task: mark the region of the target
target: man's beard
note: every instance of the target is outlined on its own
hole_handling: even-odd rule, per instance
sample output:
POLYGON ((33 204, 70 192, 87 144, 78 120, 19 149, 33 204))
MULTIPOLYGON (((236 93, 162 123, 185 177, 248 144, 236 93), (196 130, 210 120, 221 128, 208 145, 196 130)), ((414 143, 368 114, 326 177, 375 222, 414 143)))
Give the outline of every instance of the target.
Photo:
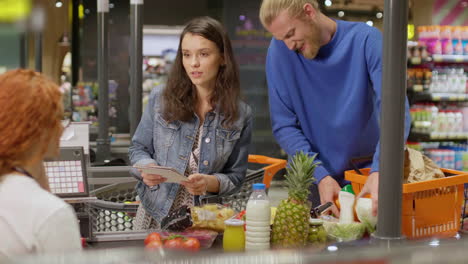
POLYGON ((315 59, 317 55, 320 48, 320 46, 316 43, 310 43, 310 41, 308 47, 302 51, 299 52, 307 59, 315 59))
POLYGON ((303 51, 298 51, 307 59, 314 59, 317 55, 319 51, 320 47, 320 41, 319 41, 321 34, 321 30, 312 22, 310 22, 310 27, 311 29, 310 34, 307 35, 305 39, 305 43, 306 47, 303 51))

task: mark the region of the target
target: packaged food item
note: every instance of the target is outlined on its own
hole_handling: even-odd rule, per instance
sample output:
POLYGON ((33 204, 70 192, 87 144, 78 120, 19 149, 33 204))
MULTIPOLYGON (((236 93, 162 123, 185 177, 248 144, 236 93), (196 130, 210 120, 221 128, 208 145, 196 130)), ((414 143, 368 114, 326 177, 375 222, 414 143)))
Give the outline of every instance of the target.
POLYGON ((183 231, 189 228, 194 229, 210 229, 216 231, 224 231, 224 221, 234 216, 235 214, 234 210, 231 208, 217 204, 208 204, 201 206, 195 206, 190 208, 186 206, 183 206, 177 210, 174 211, 161 220, 161 229, 171 231, 183 231))
POLYGON ((373 233, 375 230, 377 222, 377 216, 372 215, 372 200, 369 198, 359 198, 357 201, 355 209, 358 218, 360 222, 364 224, 366 228, 369 233, 373 233))
POLYGON ((224 221, 234 216, 235 213, 233 209, 228 207, 217 204, 206 204, 200 207, 196 206, 191 208, 191 215, 193 223, 192 228, 207 229, 218 231, 223 231, 225 227, 224 221))
POLYGON ((359 222, 344 223, 340 223, 338 219, 324 215, 323 220, 324 220, 323 224, 324 228, 327 233, 328 237, 339 242, 343 242, 355 240, 362 238, 365 232, 366 228, 364 224, 359 222))
POLYGON ((313 245, 317 245, 324 244, 327 240, 327 232, 326 232, 324 227, 323 226, 323 220, 321 219, 312 218, 308 220, 310 225, 309 233, 308 242, 313 245))
POLYGON ((245 247, 245 240, 244 221, 237 219, 229 219, 225 221, 225 229, 223 237, 223 247, 224 251, 244 251, 245 247))
POLYGON ((199 230, 191 229, 187 229, 186 231, 180 232, 159 231, 158 233, 160 234, 162 239, 165 240, 172 236, 177 235, 179 235, 188 238, 195 238, 199 240, 201 249, 207 249, 211 247, 214 241, 218 235, 218 232, 211 230, 207 230, 197 229, 199 230))

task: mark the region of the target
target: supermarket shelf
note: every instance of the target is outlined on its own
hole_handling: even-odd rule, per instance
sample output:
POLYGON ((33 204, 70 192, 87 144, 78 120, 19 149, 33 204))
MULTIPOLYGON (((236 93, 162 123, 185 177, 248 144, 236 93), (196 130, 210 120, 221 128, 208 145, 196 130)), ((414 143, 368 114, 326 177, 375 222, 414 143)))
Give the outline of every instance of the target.
POLYGON ((468 96, 467 94, 447 93, 440 93, 420 92, 416 92, 411 95, 411 98, 413 102, 422 101, 432 101, 437 102, 441 101, 454 102, 464 102, 468 101, 468 96))
POLYGON ((468 55, 437 55, 435 54, 430 57, 425 58, 417 57, 412 57, 408 58, 408 65, 414 65, 412 66, 422 65, 433 62, 436 63, 468 63, 468 55))
POLYGON ((452 133, 429 132, 419 132, 414 130, 416 129, 413 129, 410 134, 408 138, 409 141, 419 142, 424 141, 467 141, 468 139, 468 132, 452 133))
POLYGON ((432 57, 434 62, 439 62, 456 63, 468 63, 468 55, 435 55, 435 53, 432 57))

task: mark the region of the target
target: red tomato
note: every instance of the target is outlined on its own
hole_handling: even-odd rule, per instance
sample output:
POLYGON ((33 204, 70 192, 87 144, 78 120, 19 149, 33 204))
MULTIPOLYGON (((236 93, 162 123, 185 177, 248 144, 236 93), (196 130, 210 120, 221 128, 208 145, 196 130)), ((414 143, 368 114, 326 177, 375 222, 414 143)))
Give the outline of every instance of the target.
POLYGON ((157 241, 162 242, 162 240, 160 234, 159 234, 155 232, 153 232, 148 235, 144 241, 145 246, 146 245, 153 241, 157 241))
POLYGON ((193 252, 198 252, 200 249, 200 243, 198 239, 190 237, 183 241, 183 249, 186 250, 193 252))
POLYGON ((179 237, 174 238, 170 239, 169 239, 164 242, 164 247, 170 249, 178 250, 179 249, 183 249, 183 239, 179 237))
POLYGON ((162 248, 163 245, 161 241, 159 240, 155 240, 151 241, 147 244, 146 244, 145 248, 149 250, 153 250, 157 249, 162 248))

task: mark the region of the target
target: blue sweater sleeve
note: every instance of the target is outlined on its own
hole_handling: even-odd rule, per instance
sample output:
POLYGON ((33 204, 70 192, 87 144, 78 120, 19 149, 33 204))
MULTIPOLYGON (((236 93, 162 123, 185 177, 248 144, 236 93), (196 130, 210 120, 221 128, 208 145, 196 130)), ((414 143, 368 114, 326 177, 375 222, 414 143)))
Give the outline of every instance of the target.
MULTIPOLYGON (((382 58, 383 54, 382 49, 383 45, 381 32, 376 29, 372 28, 367 40, 365 53, 366 55, 367 66, 373 89, 375 94, 374 99, 374 105, 379 114, 380 119, 381 107, 382 83, 382 58)), ((404 139, 406 143, 408 137, 410 129, 411 124, 411 120, 409 112, 409 105, 407 97, 405 100, 405 120, 404 139)), ((373 161, 371 167, 371 172, 379 171, 380 142, 380 139, 374 152, 373 161)))
MULTIPOLYGON (((269 103, 273 134, 281 147, 285 150, 287 154, 291 156, 300 151, 303 151, 311 156, 318 154, 312 149, 311 145, 305 136, 300 126, 297 116, 293 109, 292 105, 287 96, 288 85, 282 75, 289 74, 280 68, 281 55, 276 46, 279 43, 274 43, 273 39, 268 51, 266 63, 266 70, 269 93, 269 103)), ((314 178, 318 182, 329 174, 328 170, 322 166, 317 166, 314 173, 314 178)), ((316 159, 316 161, 321 163, 320 159, 316 159)))

